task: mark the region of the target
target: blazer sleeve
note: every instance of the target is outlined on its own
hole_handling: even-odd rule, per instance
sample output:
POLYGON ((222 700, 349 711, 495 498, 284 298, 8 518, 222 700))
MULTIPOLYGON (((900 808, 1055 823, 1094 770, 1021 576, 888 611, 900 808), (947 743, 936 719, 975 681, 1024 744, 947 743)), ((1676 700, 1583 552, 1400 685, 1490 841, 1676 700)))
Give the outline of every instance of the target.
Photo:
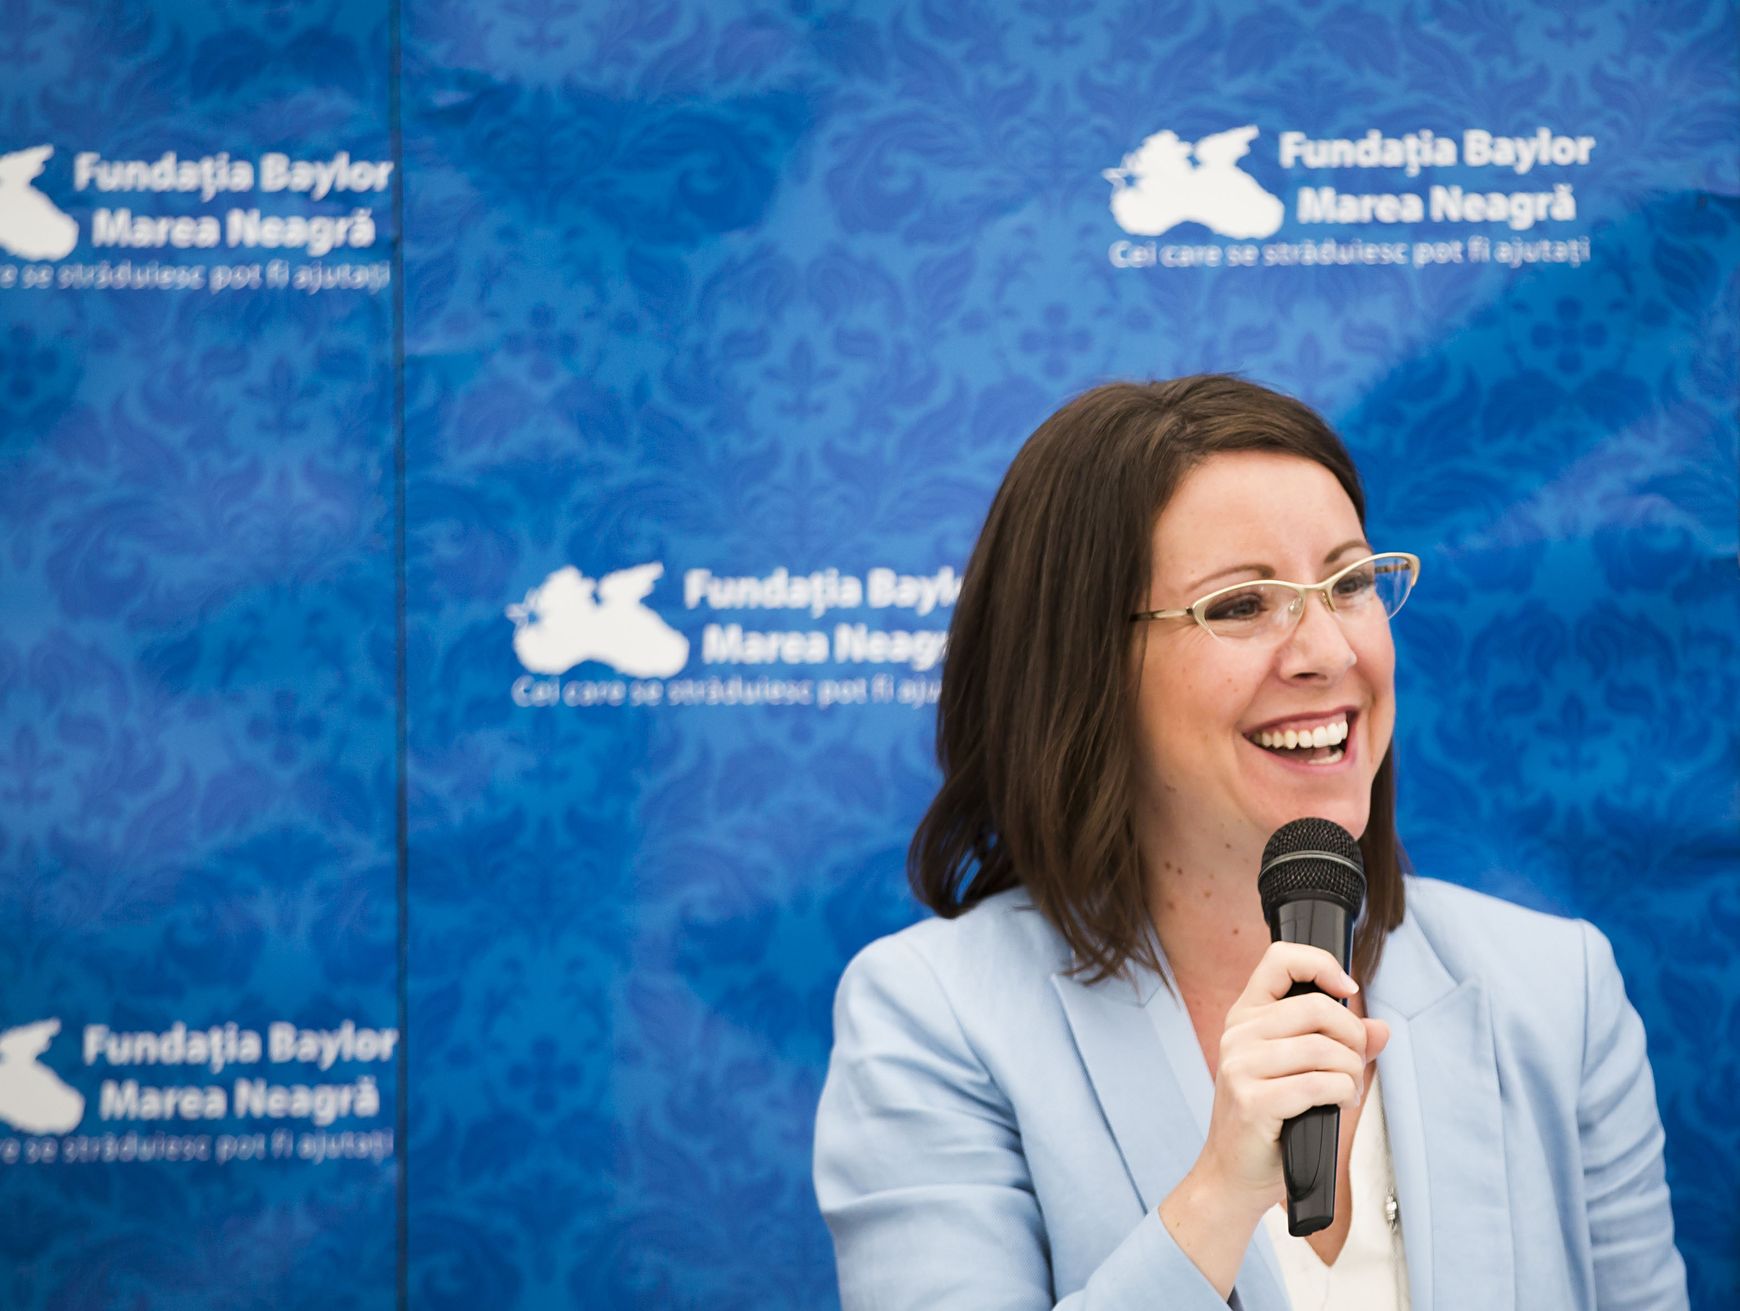
POLYGON ((1583 927, 1587 1001, 1583 1066, 1577 1109, 1586 1205, 1598 1306, 1604 1311, 1638 1308, 1682 1308, 1688 1305, 1685 1266, 1675 1246, 1664 1159, 1665 1136, 1659 1116, 1642 1021, 1628 1000, 1609 940, 1585 921, 1583 927))
POLYGON ((873 943, 846 969, 835 1000, 835 1045, 817 1115, 813 1174, 820 1208, 833 1236, 843 1311, 1043 1311, 1054 1306, 1072 1311, 1225 1311, 1227 1304, 1174 1241, 1155 1210, 1150 1210, 1094 1272, 1085 1287, 1058 1301, 1053 1290, 1044 1222, 1012 1108, 981 1061, 929 962, 898 936, 873 943))

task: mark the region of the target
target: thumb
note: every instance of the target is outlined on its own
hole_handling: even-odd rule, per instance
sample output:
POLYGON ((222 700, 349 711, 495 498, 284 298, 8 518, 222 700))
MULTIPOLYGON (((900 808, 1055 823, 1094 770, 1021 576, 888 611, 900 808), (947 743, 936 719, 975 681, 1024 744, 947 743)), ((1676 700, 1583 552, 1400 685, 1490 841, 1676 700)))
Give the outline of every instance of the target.
POLYGON ((1365 1054, 1368 1062, 1376 1058, 1389 1042, 1391 1034, 1390 1026, 1383 1020, 1365 1019, 1367 1041, 1365 1054))

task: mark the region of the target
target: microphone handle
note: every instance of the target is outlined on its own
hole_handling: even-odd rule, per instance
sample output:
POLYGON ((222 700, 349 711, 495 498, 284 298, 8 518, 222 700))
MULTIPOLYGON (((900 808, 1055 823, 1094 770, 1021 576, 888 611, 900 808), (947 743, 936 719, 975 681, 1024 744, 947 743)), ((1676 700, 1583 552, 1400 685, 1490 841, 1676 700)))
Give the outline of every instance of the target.
MULTIPOLYGON (((1338 1105, 1318 1106, 1283 1122, 1280 1143, 1287 1197, 1289 1234, 1306 1236, 1329 1226, 1335 1217, 1340 1111, 1338 1105)), ((1328 950, 1346 970, 1350 961, 1354 918, 1340 904, 1321 898, 1304 898, 1279 905, 1270 918, 1272 940, 1303 943, 1328 950)), ((1288 991, 1288 997, 1322 991, 1314 983, 1298 982, 1288 991)))

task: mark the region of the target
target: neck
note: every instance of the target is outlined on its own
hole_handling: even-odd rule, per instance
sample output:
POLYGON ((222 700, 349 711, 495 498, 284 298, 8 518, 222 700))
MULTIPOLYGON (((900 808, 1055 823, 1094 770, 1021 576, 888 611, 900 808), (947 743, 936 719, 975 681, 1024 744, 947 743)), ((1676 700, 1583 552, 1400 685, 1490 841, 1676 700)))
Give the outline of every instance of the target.
POLYGON ((1149 910, 1169 966, 1181 989, 1187 993, 1232 996, 1241 992, 1270 941, 1256 886, 1262 846, 1233 840, 1231 835, 1177 835, 1167 841, 1143 839, 1142 848, 1149 910))

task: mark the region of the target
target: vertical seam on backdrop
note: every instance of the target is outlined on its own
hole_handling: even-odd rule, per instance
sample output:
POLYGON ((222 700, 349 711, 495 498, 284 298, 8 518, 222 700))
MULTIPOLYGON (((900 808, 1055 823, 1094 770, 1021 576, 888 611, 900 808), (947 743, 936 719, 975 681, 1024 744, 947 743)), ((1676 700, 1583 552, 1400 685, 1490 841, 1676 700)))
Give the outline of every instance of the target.
POLYGON ((388 0, 388 116, 389 146, 397 181, 393 191, 392 304, 392 375, 394 490, 395 675, 396 1021, 400 1035, 397 1047, 395 1102, 395 1288, 398 1311, 408 1309, 408 788, 406 393, 405 372, 405 175, 402 127, 403 93, 402 9, 400 0, 388 0))

